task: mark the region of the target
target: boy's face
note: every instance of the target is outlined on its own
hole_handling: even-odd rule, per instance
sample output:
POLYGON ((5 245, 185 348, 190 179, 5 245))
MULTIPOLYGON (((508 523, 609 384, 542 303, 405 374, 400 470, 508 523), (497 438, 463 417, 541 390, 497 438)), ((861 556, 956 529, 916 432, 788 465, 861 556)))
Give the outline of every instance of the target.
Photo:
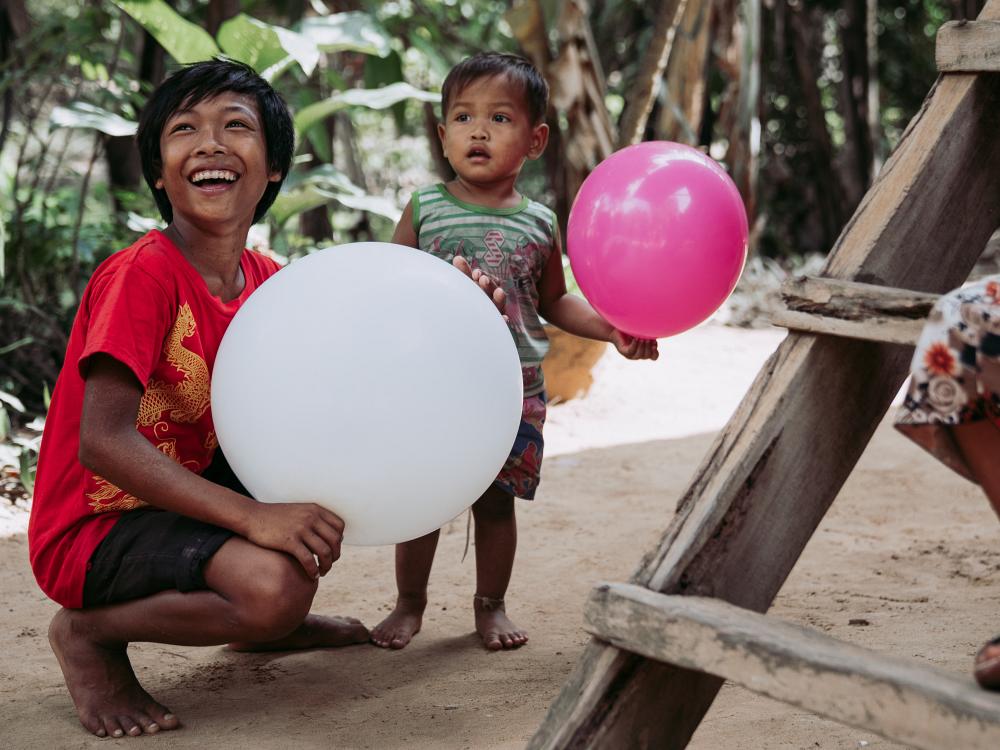
POLYGON ((254 98, 232 92, 223 92, 186 109, 175 112, 166 122, 160 135, 161 172, 155 186, 165 190, 171 203, 175 222, 220 224, 233 221, 249 223, 269 181, 280 181, 282 175, 268 168, 263 124, 254 98))
POLYGON ((522 90, 509 82, 505 75, 475 80, 456 93, 438 129, 445 155, 458 175, 469 182, 487 184, 510 178, 516 178, 525 160, 537 158, 544 150, 548 137, 548 126, 543 123, 537 124, 533 122, 522 90))

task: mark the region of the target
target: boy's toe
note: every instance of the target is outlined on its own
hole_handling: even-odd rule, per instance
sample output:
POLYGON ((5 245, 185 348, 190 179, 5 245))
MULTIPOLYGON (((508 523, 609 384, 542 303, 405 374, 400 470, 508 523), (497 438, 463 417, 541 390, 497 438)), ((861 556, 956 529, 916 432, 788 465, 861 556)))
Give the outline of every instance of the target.
POLYGON ((165 709, 162 710, 165 712, 158 716, 154 715, 158 727, 162 730, 170 730, 178 728, 180 725, 180 721, 176 716, 165 709))
POLYGON ((152 734, 159 731, 160 727, 152 717, 144 713, 140 713, 135 718, 140 728, 140 733, 152 734))
POLYGON ((107 736, 107 732, 103 723, 100 717, 95 715, 87 715, 80 711, 79 716, 80 723, 89 733, 102 738, 107 736))
POLYGON ((164 706, 154 701, 150 701, 141 713, 137 714, 136 719, 146 734, 152 734, 164 730, 170 730, 178 728, 180 723, 177 717, 173 714, 164 706))
POLYGON ((100 722, 105 733, 103 734, 98 733, 98 736, 119 737, 119 738, 124 736, 125 732, 116 716, 102 716, 100 722))

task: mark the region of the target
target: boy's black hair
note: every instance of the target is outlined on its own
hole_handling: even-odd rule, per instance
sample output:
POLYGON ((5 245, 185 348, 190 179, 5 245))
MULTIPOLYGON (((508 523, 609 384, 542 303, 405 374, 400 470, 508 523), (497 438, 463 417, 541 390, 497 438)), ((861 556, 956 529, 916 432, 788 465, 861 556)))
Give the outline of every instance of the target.
POLYGON ((190 107, 225 92, 233 92, 255 98, 262 123, 269 170, 280 172, 283 180, 269 183, 254 213, 253 222, 259 221, 274 201, 290 168, 294 149, 294 129, 291 115, 285 102, 275 90, 249 66, 233 60, 215 59, 185 66, 170 76, 155 89, 142 111, 136 136, 144 177, 152 192, 162 217, 168 223, 172 221, 173 210, 165 190, 156 187, 155 182, 161 175, 160 138, 166 121, 180 109, 190 107))
POLYGON ((533 123, 538 124, 545 119, 548 104, 549 88, 547 83, 540 73, 530 61, 518 55, 491 52, 477 54, 461 62, 450 71, 442 85, 442 116, 447 117, 448 109, 454 97, 476 80, 498 76, 503 76, 522 89, 533 123))

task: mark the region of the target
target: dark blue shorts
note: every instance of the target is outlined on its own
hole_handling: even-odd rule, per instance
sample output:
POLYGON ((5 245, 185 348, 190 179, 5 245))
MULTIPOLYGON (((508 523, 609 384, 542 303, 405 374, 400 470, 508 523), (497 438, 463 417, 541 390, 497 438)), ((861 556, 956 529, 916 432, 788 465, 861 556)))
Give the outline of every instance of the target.
POLYGON ((542 432, 546 416, 546 397, 544 393, 524 398, 522 408, 522 417, 511 453, 493 484, 509 494, 523 499, 532 500, 540 480, 544 443, 542 432))
MULTIPOLYGON (((83 608, 102 606, 150 596, 164 590, 194 591, 206 588, 203 573, 205 564, 226 541, 236 535, 232 531, 168 511, 145 507, 123 513, 90 558, 84 585, 83 608)), ((221 452, 217 449, 215 460, 202 476, 244 494, 249 494, 232 473, 221 452)))

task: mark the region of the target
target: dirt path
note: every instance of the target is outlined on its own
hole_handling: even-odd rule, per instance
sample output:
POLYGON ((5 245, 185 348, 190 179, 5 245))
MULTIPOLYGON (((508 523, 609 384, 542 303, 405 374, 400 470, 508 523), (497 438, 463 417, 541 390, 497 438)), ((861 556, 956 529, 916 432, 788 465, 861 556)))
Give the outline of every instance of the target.
MULTIPOLYGON (((471 631, 472 565, 461 560, 465 529, 464 517, 445 529, 432 578, 431 605, 423 633, 403 652, 388 652, 365 646, 318 652, 243 656, 222 650, 139 645, 132 649, 137 673, 148 689, 183 718, 184 729, 151 740, 157 747, 228 750, 339 748, 521 748, 536 729, 587 639, 580 627, 582 602, 595 581, 624 580, 670 520, 675 502, 710 442, 711 434, 669 439, 639 439, 627 444, 593 448, 620 426, 611 415, 633 407, 602 403, 604 390, 596 390, 590 406, 566 404, 553 420, 553 442, 563 445, 547 462, 538 501, 520 506, 520 552, 508 598, 511 615, 530 630, 531 642, 517 653, 486 654, 471 631), (605 430, 574 422, 598 407, 606 410, 605 430)), ((979 642, 999 631, 995 606, 1000 596, 1000 527, 977 488, 951 474, 883 425, 778 597, 773 613, 867 647, 927 661, 965 675, 979 642), (867 620, 868 626, 849 626, 851 619, 867 620)), ((28 569, 24 535, 0 538, 0 746, 17 750, 106 747, 135 741, 92 739, 79 726, 44 634, 55 606, 38 591, 28 569)), ((875 748, 897 747, 868 733, 837 725, 726 685, 691 745, 699 750, 749 748, 875 748)), ((386 612, 393 595, 391 548, 350 548, 320 588, 317 610, 357 615, 372 625, 386 612)), ((605 373, 601 389, 615 376, 605 373)))

